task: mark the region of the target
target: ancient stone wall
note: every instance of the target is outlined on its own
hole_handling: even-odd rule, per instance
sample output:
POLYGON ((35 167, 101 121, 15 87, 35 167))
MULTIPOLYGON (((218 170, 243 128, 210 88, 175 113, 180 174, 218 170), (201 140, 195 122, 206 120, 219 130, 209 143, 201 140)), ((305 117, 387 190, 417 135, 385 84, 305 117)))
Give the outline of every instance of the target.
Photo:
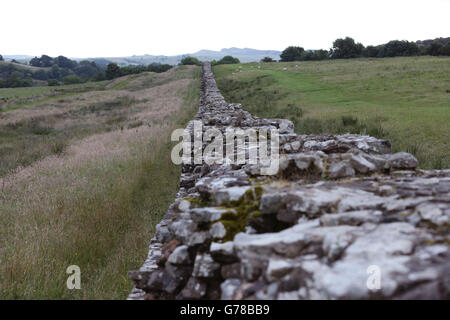
MULTIPOLYGON (((155 237, 151 240, 148 257, 143 266, 129 275, 136 285, 129 299, 325 299, 418 298, 450 299, 450 170, 417 170, 418 162, 412 155, 403 152, 391 154, 390 142, 367 136, 353 135, 297 135, 290 120, 257 118, 243 110, 240 105, 227 103, 218 90, 209 63, 204 63, 199 110, 195 118, 203 122, 203 131, 213 127, 223 132, 229 127, 278 129, 280 133, 280 170, 276 176, 261 176, 258 165, 248 163, 243 165, 182 165, 180 188, 175 200, 158 226, 155 237)), ((193 135, 192 121, 187 128, 193 135)))

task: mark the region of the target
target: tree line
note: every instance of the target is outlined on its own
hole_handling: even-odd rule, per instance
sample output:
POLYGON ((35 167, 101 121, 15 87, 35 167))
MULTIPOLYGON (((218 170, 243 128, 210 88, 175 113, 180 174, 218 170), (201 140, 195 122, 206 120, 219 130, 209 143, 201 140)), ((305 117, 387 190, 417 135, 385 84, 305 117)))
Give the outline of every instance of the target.
MULTIPOLYGON (((350 37, 336 39, 333 43, 332 47, 329 51, 325 50, 306 50, 302 47, 296 46, 288 46, 280 55, 280 61, 284 62, 291 61, 326 60, 327 59, 344 59, 364 57, 377 58, 403 56, 416 56, 421 55, 444 56, 450 56, 450 38, 442 39, 437 39, 433 41, 421 41, 415 42, 396 40, 389 41, 388 43, 376 46, 365 46, 350 37)), ((271 58, 266 57, 260 62, 273 62, 271 58)))
MULTIPOLYGON (((219 60, 218 61, 214 60, 211 61, 211 65, 232 64, 237 64, 241 62, 238 58, 228 55, 219 60)), ((186 56, 188 57, 185 57, 181 60, 180 65, 196 65, 200 66, 202 63, 200 60, 195 57, 190 56, 186 56)))
POLYGON ((132 74, 138 74, 144 72, 152 72, 161 73, 166 71, 172 68, 172 66, 167 64, 151 64, 147 66, 142 65, 134 66, 124 66, 120 67, 115 63, 109 63, 104 73, 102 73, 103 80, 110 80, 119 77, 132 74))
MULTIPOLYGON (((147 71, 161 73, 173 67, 167 64, 151 64, 147 66, 125 66, 121 67, 116 64, 111 62, 105 67, 93 61, 84 60, 79 62, 60 56, 53 58, 47 55, 43 55, 40 57, 35 57, 29 61, 29 66, 38 67, 38 70, 34 70, 25 66, 16 65, 18 62, 0 65, 0 87, 25 87, 33 85, 33 80, 47 81, 48 86, 54 86, 62 84, 72 84, 81 83, 89 81, 98 81, 109 80, 118 77, 131 74, 136 74, 147 71)), ((0 54, 0 61, 4 60, 0 54)))

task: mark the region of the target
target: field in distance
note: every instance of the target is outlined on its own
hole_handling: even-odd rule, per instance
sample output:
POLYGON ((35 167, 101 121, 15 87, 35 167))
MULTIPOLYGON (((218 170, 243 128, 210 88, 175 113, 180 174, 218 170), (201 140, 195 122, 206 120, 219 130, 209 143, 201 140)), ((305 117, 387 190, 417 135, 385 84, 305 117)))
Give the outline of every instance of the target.
POLYGON ((216 66, 213 70, 220 90, 228 102, 241 103, 245 109, 259 116, 275 118, 287 118, 294 122, 296 132, 304 134, 323 133, 360 133, 391 140, 394 151, 405 151, 413 153, 418 159, 421 167, 439 169, 450 168, 450 57, 440 57, 423 56, 374 59, 357 59, 278 63, 254 63, 216 66))
POLYGON ((166 212, 178 189, 180 169, 170 161, 170 152, 173 144, 170 140, 172 130, 185 127, 198 109, 200 67, 180 66, 159 74, 148 72, 122 77, 109 81, 57 87, 40 87, 0 89, 0 299, 125 299, 132 288, 132 283, 128 278, 128 271, 141 267, 148 251, 148 244, 156 224, 166 212), (81 290, 68 290, 66 268, 71 265, 78 265, 81 270, 81 290))

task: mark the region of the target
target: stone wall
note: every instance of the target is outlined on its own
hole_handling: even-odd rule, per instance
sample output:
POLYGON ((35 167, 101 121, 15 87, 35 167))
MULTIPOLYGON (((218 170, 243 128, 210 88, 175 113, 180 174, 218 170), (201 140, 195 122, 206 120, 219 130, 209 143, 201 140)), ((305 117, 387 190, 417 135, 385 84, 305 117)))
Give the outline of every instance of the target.
MULTIPOLYGON (((158 226, 155 236, 151 241, 147 260, 139 270, 129 272, 136 286, 128 299, 324 299, 419 298, 450 299, 450 170, 419 170, 416 158, 405 152, 391 154, 390 142, 367 136, 353 135, 297 135, 290 120, 257 118, 243 110, 240 105, 227 103, 218 90, 209 63, 204 63, 199 110, 195 118, 202 121, 204 130, 213 127, 223 132, 228 127, 255 128, 277 128, 280 132, 280 170, 277 176, 260 176, 258 165, 182 165, 180 188, 175 200, 158 226), (379 290, 376 279, 377 275, 381 276, 379 290)), ((187 128, 192 134, 192 121, 187 128)))

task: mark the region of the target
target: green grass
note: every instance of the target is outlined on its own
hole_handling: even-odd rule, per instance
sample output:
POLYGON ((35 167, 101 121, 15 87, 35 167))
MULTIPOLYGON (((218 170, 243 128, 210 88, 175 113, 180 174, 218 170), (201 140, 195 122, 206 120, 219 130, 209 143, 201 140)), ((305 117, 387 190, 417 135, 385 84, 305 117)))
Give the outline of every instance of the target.
POLYGON ((58 99, 70 97, 80 93, 95 90, 103 90, 105 85, 110 81, 101 81, 99 82, 90 82, 79 84, 56 86, 40 86, 16 88, 0 88, 0 112, 4 112, 19 109, 23 107, 35 105, 39 103, 43 103, 58 99))
MULTIPOLYGON (((128 123, 122 120, 109 130, 105 130, 107 125, 89 110, 87 119, 81 111, 70 116, 81 122, 93 120, 91 126, 97 123, 100 134, 81 140, 76 136, 64 141, 75 148, 56 157, 46 157, 37 167, 31 166, 16 175, 0 178, 0 299, 125 299, 133 286, 128 277, 128 271, 140 267, 146 258, 148 244, 157 223, 166 212, 178 189, 180 168, 172 164, 170 157, 171 146, 170 135, 175 128, 184 127, 196 112, 199 95, 199 68, 189 69, 161 76, 161 81, 177 80, 182 72, 183 78, 194 80, 173 93, 181 98, 184 104, 161 123, 121 130, 119 126, 128 123), (66 267, 74 264, 81 267, 81 290, 67 290, 66 285, 66 267)), ((10 139, 34 135, 42 138, 61 134, 59 126, 47 125, 43 119, 39 124, 28 122, 16 124, 16 136, 10 139)), ((95 110, 135 119, 127 111, 134 106, 133 101, 122 98, 116 103, 92 101, 95 110)), ((54 154, 61 153, 64 148, 54 145, 54 154)), ((45 149, 48 143, 35 143, 45 149)), ((136 100, 141 96, 140 91, 136 91, 136 100)), ((111 119, 111 116, 100 119, 111 119)))
POLYGON ((294 121, 297 133, 363 133, 392 140, 394 151, 405 150, 415 154, 423 168, 450 168, 450 57, 429 57, 425 56, 375 59, 358 59, 306 62, 224 65, 213 67, 218 85, 226 99, 231 102, 240 102, 249 111, 259 116, 288 118, 294 121))
MULTIPOLYGON (((108 90, 121 90, 125 88, 133 81, 141 77, 152 77, 157 73, 153 73, 147 72, 143 74, 139 74, 131 75, 125 78, 124 80, 120 81, 113 85, 109 87, 108 86, 108 90)), ((132 87, 133 89, 135 88, 133 87, 132 87)))

